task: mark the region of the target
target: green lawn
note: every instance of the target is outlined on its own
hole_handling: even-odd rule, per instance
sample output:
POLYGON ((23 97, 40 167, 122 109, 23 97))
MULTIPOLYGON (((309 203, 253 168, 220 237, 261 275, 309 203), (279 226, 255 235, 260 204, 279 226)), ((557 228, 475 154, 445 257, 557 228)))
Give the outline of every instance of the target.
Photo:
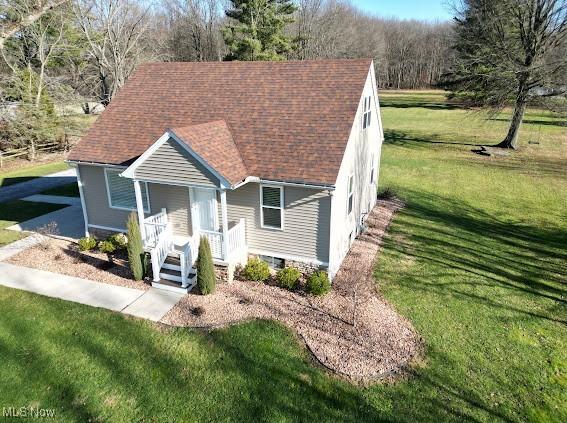
POLYGON ((13 201, 0 203, 0 246, 2 246, 19 239, 26 235, 19 232, 4 229, 13 225, 60 209, 66 207, 66 205, 53 204, 32 202, 20 200, 13 201))
POLYGON ((0 172, 0 187, 3 187, 26 181, 60 171, 68 169, 68 165, 61 161, 62 162, 57 162, 26 167, 14 171, 4 172, 0 172))
POLYGON ((44 191, 39 194, 48 195, 60 196, 73 197, 79 197, 79 190, 78 186, 76 182, 72 183, 53 188, 44 191))
POLYGON ((393 222, 375 273, 379 288, 403 315, 409 318, 423 337, 427 353, 407 380, 361 388, 335 379, 316 366, 290 332, 273 322, 253 322, 207 333, 183 329, 170 330, 110 312, 0 288, 0 360, 2 364, 1 405, 54 407, 60 420, 157 421, 437 421, 567 421, 567 313, 565 303, 567 272, 567 176, 564 163, 567 158, 567 129, 548 112, 530 111, 523 131, 520 150, 507 158, 487 158, 470 153, 476 143, 497 143, 507 131, 503 115, 487 121, 481 115, 445 103, 443 97, 435 92, 382 94, 383 118, 387 139, 383 149, 380 185, 390 187, 408 203, 393 222), (526 144, 535 134, 541 133, 538 144, 526 144))

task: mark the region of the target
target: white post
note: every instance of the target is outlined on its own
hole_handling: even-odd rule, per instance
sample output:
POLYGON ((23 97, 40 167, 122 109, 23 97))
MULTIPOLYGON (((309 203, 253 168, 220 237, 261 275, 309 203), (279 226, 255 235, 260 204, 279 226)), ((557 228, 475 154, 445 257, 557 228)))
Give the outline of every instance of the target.
POLYGON ((227 191, 223 190, 220 192, 221 202, 222 225, 223 245, 223 256, 224 260, 228 260, 228 235, 227 237, 228 229, 227 204, 226 197, 226 192, 227 191))
POLYGON ((135 197, 136 199, 137 211, 140 229, 141 234, 144 246, 146 243, 146 237, 144 219, 145 219, 144 212, 144 208, 140 183, 138 180, 134 180, 135 197))
POLYGON ((85 230, 85 236, 87 237, 89 236, 88 219, 85 198, 84 193, 84 189, 82 181, 80 172, 79 165, 76 165, 75 170, 76 168, 76 174, 80 197, 84 220, 85 230))

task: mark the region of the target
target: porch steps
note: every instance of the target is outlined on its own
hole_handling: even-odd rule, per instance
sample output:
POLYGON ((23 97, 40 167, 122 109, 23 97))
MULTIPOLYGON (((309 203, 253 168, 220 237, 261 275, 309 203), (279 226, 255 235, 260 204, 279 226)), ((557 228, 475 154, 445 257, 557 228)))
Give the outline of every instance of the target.
POLYGON ((189 293, 196 283, 196 269, 192 268, 188 276, 189 278, 189 284, 185 287, 182 286, 181 269, 179 258, 180 257, 173 255, 168 256, 159 273, 160 280, 157 282, 152 282, 152 286, 158 288, 174 292, 189 293))

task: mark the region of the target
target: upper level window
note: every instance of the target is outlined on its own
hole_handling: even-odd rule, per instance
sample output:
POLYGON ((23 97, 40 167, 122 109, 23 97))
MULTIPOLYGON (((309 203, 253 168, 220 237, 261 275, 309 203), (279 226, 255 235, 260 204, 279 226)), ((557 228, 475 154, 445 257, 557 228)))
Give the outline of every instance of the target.
POLYGON ((372 97, 368 96, 364 98, 363 113, 363 129, 365 129, 370 126, 371 120, 371 98, 372 97))
POLYGON ((262 227, 276 229, 283 229, 283 211, 284 207, 283 198, 283 186, 271 186, 263 185, 260 187, 261 201, 261 223, 262 227))
MULTIPOLYGON (((109 207, 124 210, 136 210, 137 207, 133 180, 119 176, 122 170, 110 169, 105 169, 105 176, 109 207)), ((144 203, 144 211, 148 213, 150 208, 149 206, 148 189, 146 183, 141 183, 142 200, 144 203)))
POLYGON ((348 184, 348 197, 347 216, 348 214, 349 216, 352 211, 353 207, 354 183, 354 175, 350 175, 349 177, 348 184))

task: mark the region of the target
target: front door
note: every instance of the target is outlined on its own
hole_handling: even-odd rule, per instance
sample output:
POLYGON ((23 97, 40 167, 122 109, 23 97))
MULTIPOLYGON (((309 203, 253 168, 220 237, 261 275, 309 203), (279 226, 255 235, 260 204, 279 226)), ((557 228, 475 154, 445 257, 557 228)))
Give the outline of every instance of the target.
POLYGON ((217 228, 217 209, 216 190, 212 189, 207 189, 193 188, 192 194, 192 209, 193 229, 196 230, 215 231, 217 228))

